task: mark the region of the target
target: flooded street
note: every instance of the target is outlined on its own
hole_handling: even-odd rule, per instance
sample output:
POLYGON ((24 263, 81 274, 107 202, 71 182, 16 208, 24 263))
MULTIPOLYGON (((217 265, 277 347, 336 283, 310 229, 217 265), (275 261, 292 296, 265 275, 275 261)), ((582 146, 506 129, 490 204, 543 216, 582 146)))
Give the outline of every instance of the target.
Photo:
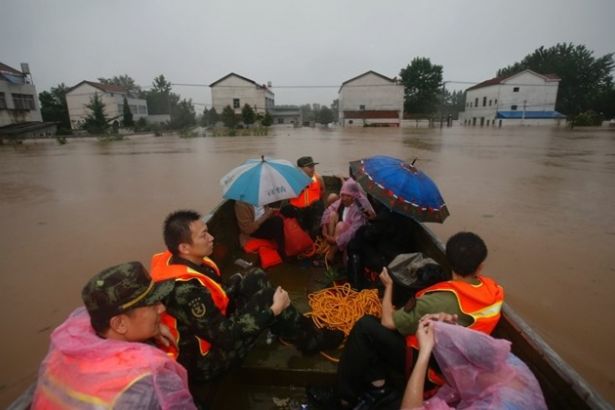
POLYGON ((507 302, 569 363, 610 401, 615 403, 615 352, 611 346, 615 335, 615 211, 615 133, 603 130, 573 131, 532 128, 488 129, 455 128, 447 129, 358 129, 354 130, 278 129, 268 137, 228 137, 188 139, 142 136, 109 144, 90 139, 71 140, 61 147, 54 140, 0 147, 0 289, 0 315, 2 326, 0 383, 0 406, 4 407, 35 379, 38 364, 47 351, 49 333, 80 303, 80 291, 87 278, 110 265, 137 259, 149 266, 150 256, 163 248, 161 225, 166 213, 179 208, 192 208, 206 213, 221 200, 220 178, 235 165, 262 154, 293 160, 304 155, 314 156, 321 174, 347 174, 348 161, 379 153, 412 160, 437 183, 452 215, 442 225, 428 224, 443 241, 458 230, 474 230, 484 238, 490 251, 484 272, 498 280, 505 288, 507 302))

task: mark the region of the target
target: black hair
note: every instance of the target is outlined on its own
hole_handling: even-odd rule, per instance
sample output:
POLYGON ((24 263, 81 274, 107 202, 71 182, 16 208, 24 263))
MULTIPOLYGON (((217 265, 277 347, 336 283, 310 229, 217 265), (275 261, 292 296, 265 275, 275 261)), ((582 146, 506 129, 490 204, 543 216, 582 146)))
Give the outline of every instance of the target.
POLYGON ((446 247, 446 256, 454 272, 464 277, 469 276, 475 273, 482 262, 486 259, 488 251, 485 243, 479 236, 471 232, 459 232, 451 237, 447 242, 446 247))
POLYGON ((110 327, 110 317, 101 315, 90 315, 90 322, 96 334, 102 337, 107 331, 110 327))
POLYGON ((182 243, 192 243, 192 235, 189 224, 202 218, 198 212, 190 210, 179 210, 168 215, 164 222, 163 234, 165 244, 170 252, 174 255, 178 255, 179 251, 178 247, 182 243))

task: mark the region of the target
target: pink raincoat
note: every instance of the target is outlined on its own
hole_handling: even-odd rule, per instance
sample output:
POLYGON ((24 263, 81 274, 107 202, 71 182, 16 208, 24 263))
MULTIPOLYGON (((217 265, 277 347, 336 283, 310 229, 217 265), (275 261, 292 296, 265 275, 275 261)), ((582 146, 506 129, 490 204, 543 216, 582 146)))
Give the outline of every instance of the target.
MULTIPOLYGON (((373 209, 360 185, 350 177, 342 186, 340 193, 350 195, 355 199, 351 206, 347 208, 347 213, 345 218, 342 222, 344 223, 344 229, 339 235, 336 242, 340 250, 344 251, 347 245, 353 237, 359 227, 367 223, 368 219, 365 211, 375 213, 373 209)), ((341 199, 338 199, 324 211, 321 221, 321 226, 329 223, 331 215, 337 213, 341 205, 341 199)))
POLYGON ((425 410, 456 409, 533 409, 538 410, 547 409, 540 387, 535 377, 524 363, 510 352, 510 341, 496 339, 483 333, 460 326, 447 324, 442 322, 434 322, 435 342, 434 355, 448 383, 439 389, 435 396, 422 404, 425 410))
POLYGON ((122 409, 144 408, 149 409, 196 409, 188 388, 186 370, 157 348, 145 343, 120 341, 102 338, 96 335, 90 323, 90 318, 86 310, 82 307, 74 311, 65 322, 52 332, 50 349, 40 368, 32 409, 103 409, 107 408, 122 409))

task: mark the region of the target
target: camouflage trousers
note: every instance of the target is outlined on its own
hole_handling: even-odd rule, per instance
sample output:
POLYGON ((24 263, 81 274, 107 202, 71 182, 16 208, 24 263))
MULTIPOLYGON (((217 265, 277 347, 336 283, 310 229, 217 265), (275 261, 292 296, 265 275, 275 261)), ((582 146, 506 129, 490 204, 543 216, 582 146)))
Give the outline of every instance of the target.
POLYGON ((194 352, 188 365, 191 380, 208 382, 218 379, 232 368, 238 366, 253 348, 260 334, 268 329, 274 334, 292 343, 304 343, 310 339, 316 337, 316 330, 311 320, 304 317, 292 304, 276 317, 271 316, 271 320, 264 325, 259 325, 255 318, 270 310, 273 300, 275 289, 267 278, 265 272, 259 269, 253 269, 243 278, 232 294, 227 315, 241 317, 240 321, 236 321, 242 328, 242 334, 248 335, 236 339, 232 346, 224 348, 213 343, 207 355, 202 355, 198 352, 194 352))

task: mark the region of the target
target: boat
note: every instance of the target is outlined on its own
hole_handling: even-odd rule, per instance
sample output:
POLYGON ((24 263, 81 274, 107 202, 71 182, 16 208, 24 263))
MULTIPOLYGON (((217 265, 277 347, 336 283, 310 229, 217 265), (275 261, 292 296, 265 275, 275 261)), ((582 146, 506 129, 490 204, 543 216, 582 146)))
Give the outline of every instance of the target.
MULTIPOLYGON (((262 334, 255 348, 248 356, 240 368, 234 370, 215 388, 216 393, 212 400, 212 386, 191 386, 196 400, 210 403, 212 409, 299 409, 306 402, 305 387, 309 385, 335 383, 336 364, 318 355, 309 357, 303 356, 291 346, 286 346, 262 334)), ((502 312, 502 316, 494 332, 494 337, 507 339, 512 342, 512 351, 530 367, 540 384, 549 409, 612 409, 611 405, 606 401, 531 328, 513 308, 505 303, 502 312)), ((215 237, 213 258, 227 277, 243 269, 234 262, 239 258, 256 265, 257 256, 245 254, 238 243, 238 230, 234 214, 234 200, 224 200, 205 217, 209 230, 215 237)), ((294 305, 301 311, 308 312, 307 294, 325 287, 324 270, 307 263, 295 262, 276 266, 266 270, 273 285, 281 285, 288 291, 294 305)), ((407 217, 405 228, 419 251, 448 268, 442 243, 424 224, 407 217)), ((336 177, 324 176, 327 192, 338 192, 342 182, 336 177)), ((25 392, 15 403, 20 403, 16 408, 26 408, 29 398, 25 392)), ((33 390, 32 386, 28 389, 30 397, 33 390)))

